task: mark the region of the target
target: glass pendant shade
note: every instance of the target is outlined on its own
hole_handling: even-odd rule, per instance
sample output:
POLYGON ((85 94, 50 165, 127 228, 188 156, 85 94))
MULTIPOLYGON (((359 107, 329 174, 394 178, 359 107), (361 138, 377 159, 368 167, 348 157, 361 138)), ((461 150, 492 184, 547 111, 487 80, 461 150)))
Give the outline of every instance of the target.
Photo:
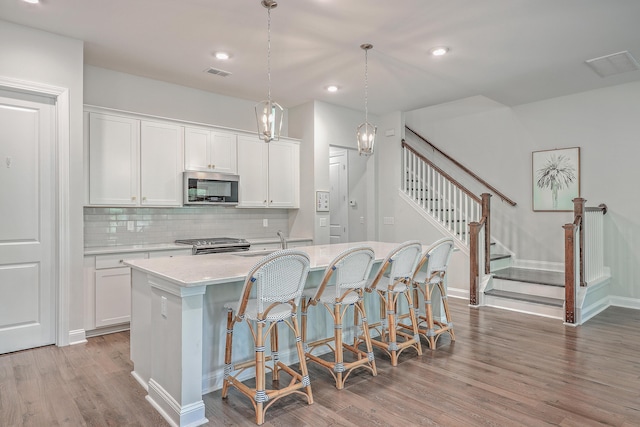
POLYGON ((358 153, 362 156, 369 156, 373 154, 374 150, 374 146, 377 127, 368 122, 368 50, 372 49, 373 45, 367 43, 361 45, 360 48, 364 50, 365 54, 365 121, 357 127, 357 141, 358 153))
POLYGON ((283 108, 276 102, 265 100, 256 104, 255 108, 259 137, 266 143, 275 140, 279 140, 283 121, 283 108))
POLYGON ((357 134, 358 150, 359 154, 367 156, 372 155, 374 151, 374 146, 377 127, 367 122, 364 122, 358 126, 357 130, 357 134))

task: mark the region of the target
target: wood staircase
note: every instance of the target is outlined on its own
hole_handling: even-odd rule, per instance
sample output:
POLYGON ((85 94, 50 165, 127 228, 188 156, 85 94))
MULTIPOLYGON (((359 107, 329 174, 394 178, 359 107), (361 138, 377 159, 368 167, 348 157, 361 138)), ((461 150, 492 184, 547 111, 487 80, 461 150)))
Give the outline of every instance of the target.
POLYGON ((492 251, 490 257, 492 278, 484 292, 484 301, 485 305, 549 317, 562 319, 564 303, 564 272, 538 269, 511 267, 511 254, 492 252, 496 244, 492 244, 492 251))

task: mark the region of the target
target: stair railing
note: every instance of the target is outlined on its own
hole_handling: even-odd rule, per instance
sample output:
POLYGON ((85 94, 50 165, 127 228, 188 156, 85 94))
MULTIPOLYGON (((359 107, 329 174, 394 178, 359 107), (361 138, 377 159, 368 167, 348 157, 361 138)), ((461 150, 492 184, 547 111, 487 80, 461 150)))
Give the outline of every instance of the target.
POLYGON ((485 187, 490 190, 495 194, 502 200, 512 206, 516 206, 516 202, 512 200, 487 182, 465 166, 437 147, 425 138, 407 126, 404 127, 418 138, 455 165, 461 169, 466 173, 485 187))
POLYGON ((469 291, 470 305, 475 306, 479 305, 479 290, 484 277, 490 273, 490 199, 491 195, 487 193, 483 193, 481 202, 482 210, 482 216, 480 221, 469 223, 470 235, 470 242, 469 246, 470 254, 470 287, 469 291))
POLYGON ((402 145, 403 161, 403 192, 440 223, 444 227, 466 245, 469 245, 469 236, 465 224, 479 220, 481 216, 482 199, 473 193, 429 160, 403 141, 402 145))
POLYGON ((582 198, 574 198, 574 222, 564 225, 565 257, 565 322, 573 324, 576 320, 576 300, 578 288, 587 286, 588 284, 605 276, 603 244, 604 240, 604 216, 607 212, 607 205, 601 204, 597 207, 585 207, 586 200, 582 198))

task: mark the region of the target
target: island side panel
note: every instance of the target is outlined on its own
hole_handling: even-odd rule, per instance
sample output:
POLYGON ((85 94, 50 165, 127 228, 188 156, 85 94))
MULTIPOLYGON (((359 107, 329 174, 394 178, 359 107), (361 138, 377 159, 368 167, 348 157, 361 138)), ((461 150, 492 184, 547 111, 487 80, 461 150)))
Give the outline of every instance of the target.
POLYGON ((202 353, 203 297, 206 286, 184 287, 151 275, 148 280, 151 288, 151 371, 147 399, 171 424, 181 426, 196 426, 206 423, 204 403, 202 399, 202 353))
POLYGON ((148 280, 147 274, 136 269, 132 269, 132 284, 130 338, 130 358, 133 363, 134 369, 131 375, 148 391, 148 383, 151 373, 151 356, 150 352, 151 344, 151 290, 148 280))

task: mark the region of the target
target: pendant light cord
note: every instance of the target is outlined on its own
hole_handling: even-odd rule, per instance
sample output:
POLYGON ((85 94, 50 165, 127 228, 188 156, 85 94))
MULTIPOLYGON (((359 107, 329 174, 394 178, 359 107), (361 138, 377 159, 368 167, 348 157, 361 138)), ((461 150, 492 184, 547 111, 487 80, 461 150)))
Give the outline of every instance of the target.
POLYGON ((365 51, 365 122, 369 123, 368 122, 368 49, 364 49, 365 51))
POLYGON ((271 52, 270 54, 271 48, 271 7, 267 7, 268 13, 268 53, 267 57, 268 63, 268 99, 270 105, 271 103, 271 72, 270 68, 271 58, 271 52))

